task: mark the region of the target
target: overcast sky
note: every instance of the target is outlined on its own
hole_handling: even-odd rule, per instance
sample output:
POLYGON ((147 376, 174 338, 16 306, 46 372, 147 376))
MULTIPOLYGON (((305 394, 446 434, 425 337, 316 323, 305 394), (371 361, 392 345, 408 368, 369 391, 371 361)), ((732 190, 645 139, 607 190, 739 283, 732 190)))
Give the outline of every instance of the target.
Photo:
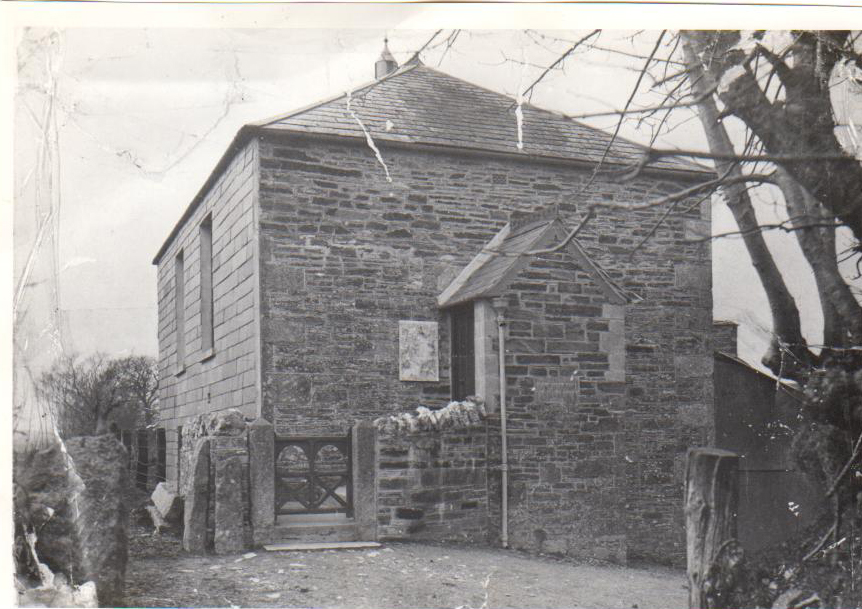
MULTIPOLYGON (((402 19, 378 6, 379 26, 366 20, 362 29, 267 29, 258 26, 288 27, 290 20, 258 21, 253 28, 210 27, 190 29, 168 19, 151 27, 81 27, 16 30, 14 40, 18 85, 14 111, 15 280, 26 271, 30 287, 23 300, 29 318, 20 326, 36 368, 61 351, 87 353, 99 350, 112 355, 157 353, 156 274, 151 259, 242 124, 285 112, 345 91, 370 80, 385 35, 397 60, 402 62, 427 41, 434 30, 414 28, 421 18, 402 19), (28 256, 38 236, 38 222, 52 193, 57 211, 53 227, 28 270, 28 256), (52 174, 59 179, 50 189, 45 181, 52 174), (51 316, 52 302, 59 307, 59 316, 51 316), (46 132, 56 137, 44 144, 46 132)), ((565 47, 549 37, 576 39, 586 32, 544 32, 548 39, 513 29, 464 32, 451 49, 435 48, 422 56, 428 65, 514 97, 565 47)), ((598 51, 571 56, 564 71, 551 74, 533 94, 534 105, 576 114, 622 107, 634 84, 637 64, 618 54, 598 51)), ((739 239, 721 239, 713 245, 715 317, 741 323, 741 354, 752 363, 760 360, 770 322, 763 293, 739 239)), ((792 236, 771 233, 767 238, 803 311, 804 329, 810 341, 819 342, 821 318, 813 281, 792 236)), ((674 120, 680 125, 660 145, 705 148, 699 123, 682 111, 674 120)), ((599 44, 627 52, 647 52, 654 37, 647 34, 632 40, 630 31, 604 31, 599 44)), ((713 219, 714 233, 736 229, 724 205, 715 205, 713 219)), ((625 123, 620 134, 644 143, 650 136, 625 123)), ((763 219, 773 219, 776 208, 766 194, 760 211, 763 219)), ((613 130, 614 117, 586 121, 595 126, 613 130)), ((640 96, 637 103, 654 103, 658 97, 640 96)), ((508 28, 522 27, 520 22, 509 19, 508 28)))

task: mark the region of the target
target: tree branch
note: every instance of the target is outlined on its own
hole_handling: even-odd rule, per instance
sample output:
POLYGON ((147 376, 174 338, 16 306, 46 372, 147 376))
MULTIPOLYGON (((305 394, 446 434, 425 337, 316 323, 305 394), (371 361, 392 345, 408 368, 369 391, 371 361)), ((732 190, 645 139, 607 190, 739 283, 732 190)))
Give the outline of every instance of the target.
POLYGON ((600 33, 602 29, 595 29, 590 33, 577 41, 544 70, 535 81, 520 94, 525 97, 530 94, 534 87, 538 85, 547 74, 558 65, 563 62, 566 58, 582 44, 594 36, 600 33))
POLYGON ((860 454, 860 449, 862 449, 862 435, 861 433, 856 442, 850 457, 831 485, 826 494, 827 498, 832 496, 837 490, 842 480, 847 474, 854 463, 858 458, 860 454))

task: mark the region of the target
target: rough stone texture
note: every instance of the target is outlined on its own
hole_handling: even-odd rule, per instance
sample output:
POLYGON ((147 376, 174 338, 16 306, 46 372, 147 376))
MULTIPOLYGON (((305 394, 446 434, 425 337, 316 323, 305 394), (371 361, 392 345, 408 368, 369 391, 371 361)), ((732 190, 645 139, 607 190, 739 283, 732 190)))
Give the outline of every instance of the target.
POLYGON ((274 430, 272 424, 263 419, 258 419, 248 426, 248 441, 251 520, 254 544, 258 545, 270 540, 275 521, 274 440, 274 430))
POLYGON ((122 444, 111 435, 72 438, 66 441, 66 448, 85 487, 78 496, 76 503, 80 515, 77 522, 78 539, 82 549, 81 556, 80 572, 73 573, 74 582, 94 581, 96 586, 100 606, 120 606, 123 602, 123 594, 128 553, 128 513, 123 501, 129 480, 126 465, 127 453, 122 444))
POLYGON ((215 501, 214 520, 215 525, 214 534, 214 549, 217 554, 228 554, 242 551, 246 546, 243 516, 244 508, 242 497, 243 475, 244 465, 239 457, 234 456, 220 458, 215 461, 215 476, 214 497, 215 501))
POLYGON ((370 541, 377 539, 377 507, 376 484, 377 431, 370 422, 365 421, 355 424, 352 431, 351 446, 352 451, 354 519, 359 540, 370 541))
POLYGON ((188 552, 199 554, 205 553, 209 548, 208 537, 208 520, 210 497, 210 439, 203 438, 198 441, 191 464, 191 473, 185 496, 183 543, 183 548, 188 552))
POLYGON ((158 266, 159 334, 159 404, 161 424, 167 428, 167 480, 176 484, 178 466, 177 427, 186 427, 197 414, 237 407, 248 417, 258 415, 258 340, 254 312, 257 308, 255 289, 256 282, 254 206, 257 195, 256 175, 258 159, 256 141, 251 141, 233 157, 163 255, 158 266), (200 313, 199 226, 207 214, 212 214, 213 298, 214 348, 212 353, 201 351, 200 313), (181 249, 184 255, 185 277, 185 368, 181 373, 176 360, 174 261, 181 249))
MULTIPOLYGON (((599 174, 585 192, 591 172, 574 165, 380 145, 394 182, 390 185, 368 147, 310 138, 284 136, 260 141, 260 204, 263 414, 272 417, 277 433, 344 433, 352 419, 394 414, 406 404, 445 405, 449 398, 449 327, 447 315, 436 308, 436 295, 506 223, 510 213, 558 203, 565 221, 573 226, 589 203, 639 204, 685 186, 677 177, 647 172, 626 183, 599 174), (440 382, 419 383, 397 381, 398 320, 440 321, 440 382)), ((709 221, 709 208, 691 205, 688 212, 671 216, 631 258, 629 254, 661 216, 662 209, 627 211, 600 208, 578 237, 590 256, 602 265, 614 281, 640 298, 626 307, 623 324, 605 316, 592 284, 579 276, 565 284, 573 291, 560 293, 548 284, 550 269, 524 279, 534 293, 523 309, 560 307, 555 319, 538 322, 522 337, 516 324, 509 327, 514 339, 545 341, 535 355, 525 343, 510 380, 522 401, 530 390, 561 370, 580 371, 574 409, 555 399, 540 405, 543 418, 522 402, 516 451, 541 456, 541 463, 527 464, 513 482, 523 520, 515 520, 513 534, 527 547, 547 546, 538 530, 554 543, 556 531, 567 530, 570 541, 581 535, 607 539, 608 554, 616 555, 624 534, 629 557, 681 562, 684 554, 681 502, 684 449, 708 439, 708 417, 696 422, 678 415, 712 403, 711 294, 709 246, 689 241, 685 220, 709 221), (566 524, 554 506, 588 504, 590 515, 566 524), (623 327, 625 352, 620 358, 618 342, 602 339, 612 325, 623 327), (577 420, 582 432, 567 436, 557 431, 561 418, 577 420), (566 337, 564 320, 575 317, 575 326, 566 337), (623 363, 625 385, 611 368, 623 363), (542 504, 548 511, 531 512, 528 506, 542 504)), ((491 497, 499 495, 498 472, 493 472, 491 497)), ((545 395, 563 395, 563 388, 546 385, 545 395)))
POLYGON ((15 485, 14 502, 15 516, 22 540, 25 526, 38 531, 36 550, 40 561, 44 563, 55 573, 63 573, 67 578, 72 576, 74 566, 80 562, 80 548, 76 522, 76 511, 74 505, 76 498, 84 491, 84 484, 65 452, 61 444, 57 442, 47 448, 31 452, 14 452, 14 477, 15 485))
MULTIPOLYGON (((509 545, 516 548, 573 556, 626 560, 625 492, 619 482, 627 450, 622 441, 622 421, 626 406, 624 375, 624 307, 607 304, 607 297, 568 254, 555 254, 536 259, 516 276, 501 298, 505 303, 509 489, 509 545)), ((500 474, 494 471, 490 494, 496 532, 500 524, 500 474)), ((493 461, 499 461, 499 417, 496 413, 489 419, 493 461)))
POLYGON ((182 499, 175 493, 168 489, 167 485, 163 481, 156 486, 151 496, 154 505, 165 522, 171 524, 175 524, 179 522, 183 519, 183 506, 182 499))
MULTIPOLYGON (((395 414, 408 404, 444 406, 450 399, 449 316, 435 306, 438 293, 503 226, 511 213, 558 203, 564 220, 572 226, 592 203, 639 204, 688 186, 690 178, 647 170, 628 182, 572 163, 385 144, 379 145, 392 177, 391 184, 364 141, 351 142, 286 134, 254 140, 226 166, 217 183, 247 184, 249 206, 231 205, 230 220, 219 221, 220 197, 233 189, 215 185, 159 265, 160 347, 165 384, 163 407, 185 421, 193 412, 230 406, 235 398, 247 409, 259 397, 261 415, 272 421, 278 434, 344 434, 354 421, 395 414), (238 327, 226 352, 217 327, 215 363, 195 363, 195 230, 207 209, 214 209, 214 233, 232 227, 222 243, 239 258, 216 266, 226 287, 216 297, 216 309, 238 327), (440 381, 434 383, 398 381, 398 322, 402 320, 439 322, 440 381), (172 258, 179 247, 188 247, 187 325, 190 366, 178 377, 173 376, 172 258), (260 281, 260 397, 245 376, 256 372, 253 274, 260 281), (244 241, 256 213, 259 227, 251 245, 244 241), (208 403, 207 386, 218 386, 219 403, 208 403), (249 268, 255 246, 259 249, 259 268, 249 268), (217 353, 238 357, 236 367, 217 353), (233 304, 218 305, 224 297, 237 299, 233 304)), ((514 477, 513 493, 523 506, 511 532, 526 547, 554 545, 558 531, 566 531, 566 552, 580 554, 575 536, 602 540, 603 553, 618 555, 623 541, 629 557, 680 562, 684 553, 681 502, 684 449, 708 441, 710 417, 686 417, 683 413, 711 411, 712 397, 710 245, 692 241, 692 222, 706 231, 710 208, 682 202, 645 243, 639 244, 665 211, 660 208, 637 210, 600 208, 577 238, 614 281, 637 297, 621 317, 608 315, 580 277, 562 284, 587 291, 553 292, 552 271, 540 269, 525 282, 543 284, 524 289, 531 295, 523 309, 560 307, 557 317, 575 320, 584 336, 559 335, 561 320, 531 321, 530 336, 512 336, 526 341, 543 339, 539 354, 527 343, 512 363, 513 407, 522 409, 519 451, 541 458, 514 477), (556 506, 588 504, 591 511, 573 523, 562 523, 556 506), (552 375, 575 368, 579 385, 570 392, 552 375), (527 390, 541 391, 539 411, 552 413, 548 420, 527 407, 527 390), (567 435, 558 431, 560 417, 576 420, 582 433, 567 435), (615 337, 622 325, 624 353, 615 337), (625 385, 620 382, 619 366, 624 366, 625 385)), ((490 480, 492 498, 499 493, 496 470, 490 480)), ((493 443, 492 466, 500 455, 493 443)))
POLYGON ((230 409, 225 411, 216 412, 209 415, 206 420, 207 430, 207 435, 216 436, 234 436, 242 434, 246 428, 246 423, 243 415, 238 409, 230 409))
POLYGON ((487 440, 485 425, 480 429, 451 429, 440 431, 409 433, 389 433, 378 430, 376 476, 377 510, 377 539, 475 540, 484 542, 488 535, 487 440))
POLYGON ((80 586, 72 587, 66 584, 24 590, 18 594, 18 606, 25 607, 70 607, 95 608, 100 606, 98 601, 96 587, 93 582, 86 582, 80 586))
MULTIPOLYGON (((211 413, 204 413, 188 420, 182 429, 182 449, 179 453, 178 460, 180 467, 180 473, 178 486, 180 495, 184 495, 188 485, 188 476, 192 469, 192 462, 199 439, 206 437, 225 436, 237 438, 245 436, 247 424, 241 412, 235 408, 211 413)), ((237 443, 238 441, 227 441, 237 443)))
POLYGON ((738 324, 731 321, 715 321, 713 324, 713 338, 715 351, 717 351, 736 357, 738 352, 737 342, 738 324))

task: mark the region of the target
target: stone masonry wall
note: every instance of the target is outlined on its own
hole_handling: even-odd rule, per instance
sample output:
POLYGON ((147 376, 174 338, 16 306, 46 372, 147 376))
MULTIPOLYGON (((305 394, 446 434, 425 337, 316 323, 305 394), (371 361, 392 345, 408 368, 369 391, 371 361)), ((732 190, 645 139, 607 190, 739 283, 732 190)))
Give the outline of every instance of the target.
POLYGON ((206 439, 210 442, 209 454, 208 497, 205 522, 195 525, 206 530, 207 547, 212 548, 214 544, 217 553, 221 550, 219 540, 227 536, 241 540, 240 548, 250 546, 252 541, 251 502, 249 479, 249 468, 250 460, 247 427, 248 422, 236 408, 224 411, 199 415, 186 422, 182 434, 182 449, 179 456, 181 463, 177 493, 187 498, 195 482, 192 478, 194 455, 201 440, 206 439), (231 492, 231 517, 229 522, 223 522, 216 514, 218 499, 218 486, 227 483, 221 479, 217 470, 228 460, 234 458, 239 462, 240 477, 235 486, 235 492, 231 492))
POLYGON ((167 479, 171 485, 177 485, 178 445, 177 428, 186 424, 198 414, 237 407, 253 418, 258 412, 258 356, 256 322, 255 202, 257 194, 257 143, 253 141, 236 154, 163 255, 158 266, 159 326, 159 395, 160 425, 167 429, 167 479), (201 351, 199 226, 210 212, 212 216, 213 264, 213 304, 214 348, 212 354, 201 351), (174 275, 175 258, 180 250, 184 252, 186 354, 184 367, 177 362, 174 275))
MULTIPOLYGON (((592 203, 638 205, 688 185, 674 177, 646 173, 623 183, 616 174, 598 173, 590 183, 591 170, 568 164, 379 144, 392 178, 391 184, 367 145, 291 136, 260 140, 260 218, 263 414, 273 418, 277 433, 343 433, 353 420, 397 412, 402 404, 443 405, 449 398, 448 316, 436 308, 436 296, 505 223, 511 213, 556 203, 571 226, 592 203), (399 382, 398 378, 398 321, 406 319, 440 321, 440 382, 399 382)), ((711 315, 711 267, 709 245, 699 239, 709 231, 709 208, 694 201, 682 203, 641 247, 632 253, 666 210, 664 205, 641 210, 600 209, 577 238, 620 285, 638 297, 625 314, 625 390, 613 395, 625 400, 612 450, 596 439, 602 458, 612 459, 616 478, 614 500, 622 502, 615 517, 624 524, 628 556, 664 560, 684 554, 681 502, 685 448, 707 440, 712 398, 711 315)), ((549 468, 545 485, 557 484, 549 468)))
MULTIPOLYGON (((513 548, 626 562, 626 532, 623 518, 626 490, 620 486, 625 450, 621 440, 622 418, 625 411, 624 354, 624 305, 610 303, 588 274, 564 253, 537 259, 520 273, 505 293, 507 410, 509 472, 509 543, 513 548)), ((490 494, 496 531, 499 527, 500 507, 499 475, 494 476, 490 494)), ((499 459, 499 416, 490 419, 494 461, 499 459)))
POLYGON ((424 539, 436 541, 486 541, 488 535, 487 426, 477 420, 465 425, 457 424, 441 429, 429 428, 399 429, 378 424, 376 464, 377 530, 378 539, 424 539))

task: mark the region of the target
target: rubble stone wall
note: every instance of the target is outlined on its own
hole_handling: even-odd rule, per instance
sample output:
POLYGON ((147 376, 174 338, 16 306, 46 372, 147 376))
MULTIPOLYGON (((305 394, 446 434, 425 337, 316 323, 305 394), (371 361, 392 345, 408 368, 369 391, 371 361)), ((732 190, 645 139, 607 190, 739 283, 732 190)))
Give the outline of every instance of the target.
MULTIPOLYGON (((506 222, 511 213, 557 203, 566 222, 573 227, 590 204, 620 205, 622 209, 596 207, 596 216, 579 232, 578 239, 618 284, 638 297, 625 310, 625 384, 614 388, 622 406, 615 417, 601 415, 601 403, 591 417, 616 421, 618 430, 591 434, 598 457, 570 463, 570 468, 597 468, 614 473, 578 478, 586 489, 615 478, 594 513, 611 512, 623 529, 628 557, 681 563, 685 549, 681 498, 685 449, 709 442, 712 401, 711 264, 709 244, 701 239, 709 233, 710 205, 687 200, 656 227, 666 207, 629 208, 690 186, 692 179, 647 170, 624 182, 616 175, 569 163, 378 143, 392 182, 365 143, 287 135, 260 140, 260 231, 262 314, 262 411, 280 434, 343 433, 356 421, 399 412, 404 404, 444 405, 450 399, 449 315, 437 308, 436 297, 506 222), (439 322, 439 382, 401 382, 398 373, 398 323, 401 319, 439 322)), ((555 422, 529 413, 534 441, 561 455, 587 453, 586 443, 572 448, 558 433, 555 422)), ((550 469, 535 484, 553 489, 555 475, 550 469)), ((608 534, 607 546, 617 553, 621 540, 608 534)), ((581 493, 580 486, 564 492, 581 493)))
POLYGON ((472 404, 456 402, 454 408, 461 411, 450 418, 446 412, 451 406, 439 411, 442 424, 430 421, 436 416, 424 411, 421 416, 408 415, 375 421, 377 432, 376 474, 377 539, 414 539, 463 541, 467 540, 485 542, 488 536, 487 427, 483 421, 484 411, 472 404))
MULTIPOLYGON (((506 326, 507 429, 509 470, 509 545, 519 549, 626 562, 626 526, 620 515, 625 513, 626 491, 621 482, 627 453, 621 438, 626 407, 624 329, 625 305, 612 303, 585 271, 563 254, 554 254, 536 259, 517 275, 504 295, 506 326)), ((491 503, 495 531, 500 527, 501 497, 499 472, 491 476, 491 503)), ((490 419, 492 462, 500 461, 500 419, 497 413, 490 419)))

